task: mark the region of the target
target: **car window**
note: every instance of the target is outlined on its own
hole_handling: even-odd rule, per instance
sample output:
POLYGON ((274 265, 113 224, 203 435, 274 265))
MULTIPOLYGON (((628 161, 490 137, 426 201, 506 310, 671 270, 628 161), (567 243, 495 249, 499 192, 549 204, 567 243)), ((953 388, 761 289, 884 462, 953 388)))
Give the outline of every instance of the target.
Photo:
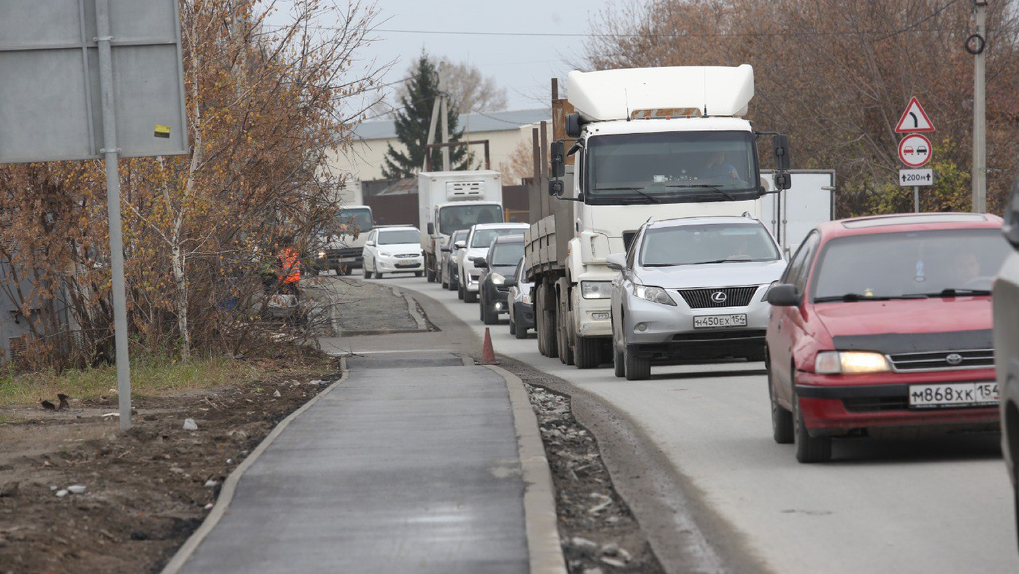
POLYGON ((524 282, 524 268, 525 258, 522 256, 518 262, 514 275, 518 283, 524 282))
POLYGON ((490 266, 510 266, 518 263, 523 254, 523 242, 507 242, 505 243, 497 243, 493 244, 489 254, 488 262, 490 266))
POLYGON ((638 246, 643 240, 644 233, 646 230, 646 226, 642 226, 638 231, 637 235, 631 242, 628 252, 627 251, 626 264, 628 269, 632 269, 635 263, 638 246))
POLYGON ((405 229, 399 230, 378 231, 378 245, 384 245, 403 244, 420 243, 420 233, 418 230, 405 229))
POLYGON ((646 232, 640 248, 640 264, 645 267, 657 267, 725 262, 747 262, 774 261, 781 258, 781 254, 764 226, 757 222, 721 222, 713 223, 658 227, 651 227, 646 232))
POLYGON ((815 301, 832 298, 841 300, 847 293, 866 298, 896 297, 918 295, 937 296, 947 290, 968 290, 989 291, 994 276, 1009 252, 1009 246, 998 229, 951 229, 869 234, 836 238, 828 242, 818 257, 813 273, 812 296, 815 301))
POLYGON ((810 263, 813 254, 819 241, 819 234, 813 230, 801 244, 788 266, 780 282, 795 285, 798 292, 802 293, 805 284, 806 276, 805 270, 810 267, 810 263))
POLYGON ((482 248, 489 247, 494 240, 498 237, 509 235, 522 235, 524 230, 519 228, 494 228, 492 229, 475 229, 471 239, 470 247, 475 248, 482 248))

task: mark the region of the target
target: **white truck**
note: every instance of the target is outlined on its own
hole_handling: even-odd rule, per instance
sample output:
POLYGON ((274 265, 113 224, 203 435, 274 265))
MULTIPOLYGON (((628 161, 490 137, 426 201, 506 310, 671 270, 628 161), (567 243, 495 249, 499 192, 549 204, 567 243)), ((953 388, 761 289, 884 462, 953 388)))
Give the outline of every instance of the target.
POLYGON ((374 227, 374 220, 370 206, 364 205, 360 182, 356 180, 349 180, 340 191, 338 199, 340 208, 335 215, 331 224, 318 239, 319 246, 315 254, 315 269, 319 271, 333 269, 338 274, 351 274, 352 270, 361 268, 363 264, 363 249, 369 233, 374 227))
POLYGON ((777 168, 773 176, 775 190, 765 189, 758 160, 757 142, 760 135, 744 117, 754 92, 753 69, 748 64, 735 67, 681 67, 625 69, 590 72, 569 72, 567 83, 569 102, 553 94, 553 141, 550 146, 551 178, 546 198, 539 182, 531 192, 532 224, 525 236, 526 279, 534 282, 536 328, 540 353, 588 369, 610 359, 607 351, 611 341, 610 286, 615 273, 604 264, 607 254, 626 251, 635 232, 648 218, 663 219, 701 215, 741 215, 745 212, 763 220, 762 195, 789 187, 788 139, 771 132, 777 168))
POLYGON ((419 172, 418 180, 419 217, 425 265, 425 271, 428 282, 435 282, 442 250, 446 248, 450 237, 455 231, 468 228, 479 223, 498 223, 504 221, 501 173, 493 170, 476 170, 472 171, 457 171, 419 172))

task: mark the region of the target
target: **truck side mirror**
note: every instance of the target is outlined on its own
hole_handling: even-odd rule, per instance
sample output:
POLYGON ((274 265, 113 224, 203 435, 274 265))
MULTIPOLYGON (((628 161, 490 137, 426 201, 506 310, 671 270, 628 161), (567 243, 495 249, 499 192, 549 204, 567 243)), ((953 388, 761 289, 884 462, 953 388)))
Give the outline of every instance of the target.
POLYGON ((781 134, 773 136, 773 148, 775 159, 776 170, 783 171, 790 169, 789 143, 788 136, 781 134))
POLYGON ((551 176, 554 178, 562 178, 565 174, 565 151, 564 142, 560 141, 553 141, 550 145, 551 171, 551 176))
POLYGON ((575 138, 580 137, 581 133, 580 113, 572 113, 566 115, 564 128, 567 136, 575 138))
POLYGON ((555 197, 562 197, 565 190, 565 186, 563 180, 550 180, 549 183, 549 195, 555 197))
POLYGON ((435 234, 435 227, 433 222, 428 222, 426 227, 426 231, 429 236, 430 234, 430 236, 435 234))

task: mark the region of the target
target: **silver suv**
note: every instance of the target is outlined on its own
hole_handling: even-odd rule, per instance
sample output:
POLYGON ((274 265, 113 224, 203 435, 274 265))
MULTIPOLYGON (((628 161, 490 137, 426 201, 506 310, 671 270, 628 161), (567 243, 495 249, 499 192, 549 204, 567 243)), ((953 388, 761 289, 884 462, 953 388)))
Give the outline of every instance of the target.
MULTIPOLYGON (((1019 252, 1013 251, 1006 259, 994 284, 992 293, 995 355, 995 364, 999 389, 1002 427, 1002 450, 1015 495, 1017 532, 1019 532, 1019 466, 1019 252)), ((1019 178, 1012 189, 1012 195, 1003 217, 1003 232, 1015 250, 1019 250, 1019 178)))
POLYGON ((606 265, 622 273, 612 282, 611 305, 615 375, 630 380, 649 379, 651 364, 731 357, 741 357, 753 361, 763 360, 765 331, 768 323, 770 306, 763 298, 771 283, 780 277, 786 265, 779 246, 763 224, 748 217, 694 217, 643 224, 626 253, 608 255, 606 265))

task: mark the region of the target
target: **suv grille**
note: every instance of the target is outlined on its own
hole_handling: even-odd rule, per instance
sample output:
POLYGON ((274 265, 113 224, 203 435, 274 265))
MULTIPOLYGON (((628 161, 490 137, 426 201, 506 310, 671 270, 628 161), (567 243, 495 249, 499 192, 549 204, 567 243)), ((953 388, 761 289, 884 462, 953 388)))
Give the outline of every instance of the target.
POLYGON ((681 296, 691 308, 736 307, 745 306, 749 304, 758 288, 756 285, 748 287, 732 287, 708 289, 694 289, 678 290, 681 296))
POLYGON ((994 366, 994 356, 993 349, 980 349, 976 350, 904 353, 888 355, 896 371, 929 371, 982 368, 994 366), (949 361, 950 356, 953 360, 949 361))

